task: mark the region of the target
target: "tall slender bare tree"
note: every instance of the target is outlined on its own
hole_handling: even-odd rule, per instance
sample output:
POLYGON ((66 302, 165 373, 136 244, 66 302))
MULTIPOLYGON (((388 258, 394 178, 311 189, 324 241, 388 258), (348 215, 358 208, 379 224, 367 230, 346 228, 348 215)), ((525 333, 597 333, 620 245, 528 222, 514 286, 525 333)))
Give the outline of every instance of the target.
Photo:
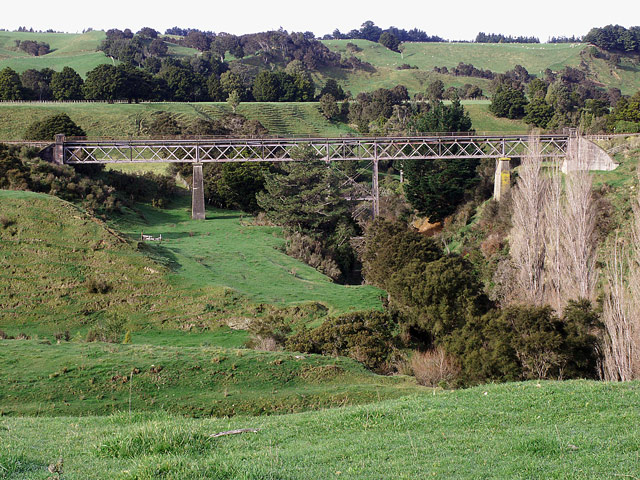
POLYGON ((519 168, 517 185, 513 194, 513 204, 512 227, 509 238, 511 260, 515 269, 517 286, 522 301, 540 306, 544 301, 544 270, 545 250, 544 215, 549 187, 549 180, 541 174, 542 162, 542 155, 539 137, 533 135, 529 141, 529 153, 522 158, 522 162, 519 168))
POLYGON ((563 187, 559 161, 554 161, 550 169, 548 194, 544 214, 545 248, 545 300, 557 311, 561 311, 566 303, 563 298, 564 270, 562 236, 563 212, 564 208, 563 201, 563 187))
POLYGON ((617 236, 615 242, 611 249, 607 260, 605 293, 602 318, 605 329, 604 342, 604 359, 603 364, 604 376, 606 380, 621 381, 628 381, 634 379, 634 358, 638 353, 634 351, 637 346, 637 330, 634 324, 637 320, 637 315, 634 311, 634 301, 629 295, 630 289, 625 279, 629 276, 628 266, 629 266, 625 242, 619 240, 617 236))
POLYGON ((597 214, 592 193, 592 176, 589 170, 590 159, 585 154, 577 154, 573 160, 575 168, 569 171, 565 178, 565 191, 560 232, 562 252, 561 256, 564 272, 562 289, 562 297, 566 300, 580 298, 593 300, 596 286, 598 273, 596 268, 597 248, 596 223, 597 214))
POLYGON ((640 194, 633 202, 633 218, 631 226, 631 234, 620 237, 616 235, 615 243, 609 250, 605 275, 605 293, 602 318, 605 329, 604 344, 604 358, 603 367, 605 379, 626 381, 640 378, 640 194))

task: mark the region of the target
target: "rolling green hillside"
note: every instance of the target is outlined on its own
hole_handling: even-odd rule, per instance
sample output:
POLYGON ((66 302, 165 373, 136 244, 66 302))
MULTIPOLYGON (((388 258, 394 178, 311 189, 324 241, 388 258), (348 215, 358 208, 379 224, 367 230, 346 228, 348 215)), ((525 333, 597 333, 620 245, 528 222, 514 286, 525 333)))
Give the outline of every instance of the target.
MULTIPOLYGON (((36 69, 51 68, 59 72, 65 66, 71 67, 84 77, 91 70, 100 64, 109 63, 118 63, 101 52, 96 51, 100 44, 106 37, 105 31, 91 31, 81 34, 52 33, 8 32, 4 31, 0 33, 0 68, 10 67, 20 73, 28 69, 36 69), (15 40, 30 40, 49 43, 51 50, 49 54, 42 56, 32 56, 22 51, 15 49, 15 40)), ((196 50, 169 43, 169 55, 176 57, 192 56, 198 52, 196 50)))
POLYGON ((48 466, 62 460, 65 480, 102 479, 152 480, 160 478, 180 480, 229 479, 259 480, 352 479, 412 479, 424 478, 567 479, 634 478, 638 473, 640 440, 636 427, 640 421, 640 383, 558 382, 532 382, 484 386, 460 391, 428 391, 428 394, 380 402, 376 404, 297 414, 223 419, 186 419, 165 414, 147 415, 124 413, 107 417, 0 417, 0 465, 10 478, 46 479, 48 466), (258 431, 212 438, 213 434, 238 429, 254 429, 258 431))
POLYGON ((33 340, 0 340, 0 415, 101 415, 130 409, 137 412, 163 411, 192 416, 229 416, 241 414, 255 415, 292 412, 363 403, 424 392, 411 377, 388 377, 375 375, 353 360, 285 352, 271 352, 203 346, 187 347, 68 342, 53 345, 33 340))
POLYGON ((605 87, 616 87, 621 89, 624 94, 632 94, 640 89, 640 66, 626 57, 615 71, 602 59, 597 59, 589 55, 589 47, 584 44, 487 44, 465 43, 402 43, 402 53, 396 53, 377 43, 364 40, 330 40, 322 42, 332 50, 339 52, 344 56, 354 55, 362 60, 371 63, 378 71, 374 73, 358 72, 354 74, 333 70, 322 71, 323 76, 332 77, 344 84, 354 95, 361 91, 372 90, 366 87, 367 83, 380 87, 390 88, 398 84, 404 84, 412 92, 423 91, 427 84, 436 79, 442 80, 447 87, 469 83, 478 85, 486 92, 487 81, 483 79, 434 74, 432 70, 434 66, 451 68, 463 62, 481 69, 488 69, 497 73, 503 73, 519 64, 523 66, 533 75, 541 76, 546 68, 556 71, 560 70, 566 66, 577 67, 584 61, 588 68, 590 78, 605 87), (361 52, 347 52, 346 44, 350 42, 362 48, 361 52), (419 68, 419 70, 397 70, 397 67, 405 63, 419 68))
MULTIPOLYGON (((226 103, 150 103, 136 104, 76 103, 19 104, 0 103, 0 140, 19 140, 23 138, 26 130, 31 123, 47 116, 65 112, 92 137, 120 137, 137 136, 141 134, 140 126, 145 120, 149 120, 154 112, 165 111, 176 114, 179 121, 187 124, 197 118, 215 119, 232 110, 226 103)), ((237 111, 248 118, 258 120, 268 129, 271 135, 293 135, 330 137, 356 133, 357 132, 343 123, 327 121, 320 112, 319 105, 313 102, 306 103, 241 103, 237 111)), ((465 101, 463 103, 471 115, 473 126, 478 132, 527 132, 527 125, 523 122, 494 117, 488 110, 489 101, 465 101)))
POLYGON ((228 318, 252 318, 265 309, 257 305, 260 301, 285 307, 313 302, 324 304, 330 313, 380 308, 380 290, 369 286, 346 286, 335 284, 315 270, 277 250, 283 242, 277 228, 252 226, 250 216, 243 220, 241 212, 208 210, 208 221, 190 220, 190 198, 179 198, 171 209, 163 210, 140 206, 141 212, 119 216, 116 227, 130 235, 133 244, 103 222, 87 215, 72 204, 47 195, 24 192, 0 191, 0 211, 4 221, 0 225, 0 328, 13 336, 21 332, 51 335, 66 330, 84 333, 90 328, 120 318, 126 319, 126 328, 135 331, 147 329, 180 328, 188 330, 194 325, 213 331, 228 318), (135 241, 142 232, 164 236, 162 245, 137 245, 135 241), (99 294, 91 287, 98 282, 104 282, 107 290, 99 294))

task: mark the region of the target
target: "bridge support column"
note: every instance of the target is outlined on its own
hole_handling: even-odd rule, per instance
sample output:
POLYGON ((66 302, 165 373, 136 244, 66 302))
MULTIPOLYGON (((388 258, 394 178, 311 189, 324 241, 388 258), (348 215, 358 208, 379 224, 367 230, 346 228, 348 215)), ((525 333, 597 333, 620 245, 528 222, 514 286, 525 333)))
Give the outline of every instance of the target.
POLYGON ((373 215, 374 219, 380 214, 379 208, 379 187, 378 180, 379 182, 378 167, 378 160, 376 157, 373 161, 372 186, 373 211, 373 215))
POLYGON ((194 163, 193 166, 192 201, 192 219, 197 220, 205 220, 205 211, 204 194, 203 175, 202 164, 194 163))
POLYGON ((496 163, 496 168, 494 180, 494 193, 493 197, 495 201, 500 201, 501 197, 510 189, 510 158, 499 158, 496 163))
POLYGON ((55 134, 55 143, 53 147, 53 162, 61 165, 64 164, 64 150, 65 134, 55 134))

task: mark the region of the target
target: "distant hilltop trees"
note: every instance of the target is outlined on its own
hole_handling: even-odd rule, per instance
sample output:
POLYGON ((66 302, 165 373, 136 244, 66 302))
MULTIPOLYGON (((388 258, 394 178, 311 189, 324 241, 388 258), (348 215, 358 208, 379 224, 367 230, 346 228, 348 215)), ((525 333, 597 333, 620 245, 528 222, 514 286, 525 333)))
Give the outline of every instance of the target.
POLYGON ((626 53, 640 53, 640 26, 633 26, 628 29, 619 25, 608 25, 601 28, 592 28, 584 38, 585 42, 590 43, 604 50, 608 51, 626 53))
POLYGON ((16 48, 34 56, 41 56, 50 53, 50 46, 48 43, 29 40, 15 40, 16 48))
POLYGON ((446 40, 441 37, 435 35, 431 36, 425 32, 416 28, 410 30, 400 29, 392 26, 384 30, 377 26, 370 20, 363 23, 360 29, 354 29, 346 33, 341 33, 339 29, 335 29, 332 34, 327 34, 322 37, 323 40, 340 39, 362 39, 376 42, 380 42, 381 37, 385 34, 390 35, 396 38, 398 42, 445 42, 446 40))
POLYGON ((529 37, 523 36, 519 36, 515 37, 511 36, 506 36, 502 34, 486 34, 483 32, 481 32, 476 35, 475 43, 540 43, 539 38, 533 36, 529 37))

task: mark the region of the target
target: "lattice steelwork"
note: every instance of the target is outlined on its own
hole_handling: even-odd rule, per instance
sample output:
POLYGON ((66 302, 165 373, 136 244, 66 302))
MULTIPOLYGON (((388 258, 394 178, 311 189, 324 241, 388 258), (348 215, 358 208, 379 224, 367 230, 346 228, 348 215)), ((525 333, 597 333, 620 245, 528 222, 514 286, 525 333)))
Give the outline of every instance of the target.
MULTIPOLYGON (((63 159, 56 159, 66 164, 184 162, 190 163, 223 162, 268 162, 292 161, 292 152, 296 147, 307 146, 313 150, 319 158, 326 161, 431 159, 454 158, 485 158, 520 157, 528 152, 528 137, 524 135, 498 136, 471 136, 389 137, 301 138, 227 139, 229 138, 178 140, 102 140, 98 141, 74 140, 58 143, 63 159)), ((565 135, 544 135, 539 138, 543 155, 547 157, 562 157, 566 154, 569 136, 565 135)))

